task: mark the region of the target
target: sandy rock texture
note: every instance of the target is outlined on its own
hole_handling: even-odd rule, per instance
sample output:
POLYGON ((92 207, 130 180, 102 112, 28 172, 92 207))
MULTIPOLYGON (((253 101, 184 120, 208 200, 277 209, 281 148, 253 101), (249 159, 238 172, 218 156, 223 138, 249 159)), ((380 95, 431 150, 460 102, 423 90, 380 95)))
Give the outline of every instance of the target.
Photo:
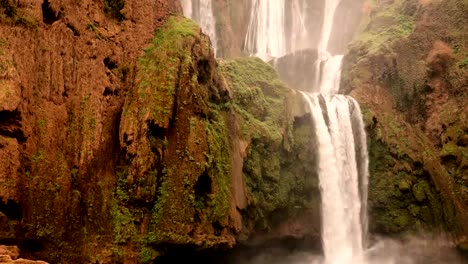
POLYGON ((145 0, 141 1, 126 0, 122 9, 117 1, 21 0, 1 2, 0 35, 0 220, 2 224, 0 240, 13 239, 23 243, 23 256, 28 257, 45 257, 52 262, 84 263, 110 254, 104 249, 113 242, 109 198, 114 190, 116 154, 119 150, 118 132, 119 120, 126 95, 130 89, 137 58, 143 49, 153 38, 155 30, 164 24, 169 14, 180 12, 178 1, 145 0))

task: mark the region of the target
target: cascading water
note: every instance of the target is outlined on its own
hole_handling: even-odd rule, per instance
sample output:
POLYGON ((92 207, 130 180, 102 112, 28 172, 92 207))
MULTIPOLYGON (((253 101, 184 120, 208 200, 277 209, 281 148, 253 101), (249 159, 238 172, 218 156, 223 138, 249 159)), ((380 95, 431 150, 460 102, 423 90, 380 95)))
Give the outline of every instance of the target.
POLYGON ((217 45, 216 22, 214 16, 213 9, 212 0, 183 0, 181 1, 183 9, 183 12, 185 16, 194 20, 199 24, 205 34, 206 34, 210 37, 215 54, 216 56, 217 49, 217 45))
POLYGON ((310 27, 315 25, 310 23, 310 19, 309 8, 310 0, 253 0, 249 24, 244 45, 244 50, 253 56, 259 57, 265 61, 281 57, 285 55, 296 51, 315 47, 316 43, 311 36, 310 27))
POLYGON ((285 26, 285 0, 278 0, 274 1, 266 0, 253 0, 252 9, 245 42, 245 48, 247 52, 265 60, 272 58, 277 58, 286 55, 285 26))
POLYGON ((290 4, 291 14, 291 30, 289 43, 287 43, 287 51, 288 53, 308 48, 310 47, 310 42, 308 36, 307 13, 303 10, 307 10, 307 1, 303 0, 291 0, 290 4))
POLYGON ((366 139, 360 135, 365 135, 360 114, 359 106, 354 99, 343 95, 328 95, 303 93, 310 107, 316 135, 318 142, 318 170, 322 200, 322 235, 325 263, 335 264, 348 263, 361 263, 363 259, 363 231, 361 210, 364 209, 361 202, 362 195, 359 187, 360 177, 359 172, 363 169, 363 173, 367 174, 367 155, 362 155, 365 151, 366 139))
POLYGON ((317 76, 315 83, 315 89, 320 88, 320 93, 323 85, 319 82, 328 80, 322 80, 328 76, 321 76, 320 73, 322 62, 325 62, 325 68, 323 72, 327 74, 327 67, 330 67, 330 65, 326 65, 332 63, 332 65, 340 65, 343 57, 342 55, 338 55, 332 56, 328 50, 329 42, 331 35, 333 27, 333 21, 335 14, 337 8, 341 0, 326 0, 325 3, 324 14, 324 18, 322 26, 321 35, 317 50, 318 55, 315 63, 316 71, 315 76, 317 76), (327 61, 331 61, 330 63, 327 61))
POLYGON ((318 142, 318 162, 320 186, 322 201, 322 237, 325 263, 330 264, 355 263, 364 263, 363 241, 367 230, 366 210, 368 167, 368 161, 365 132, 360 110, 358 103, 351 97, 338 94, 341 75, 341 66, 343 55, 331 56, 327 49, 333 25, 333 18, 340 0, 326 0, 324 20, 318 50, 317 72, 316 85, 319 93, 303 93, 310 107, 312 117, 318 142))
MULTIPOLYGON (((363 243, 367 228, 366 210, 368 167, 366 136, 359 105, 353 98, 343 95, 338 95, 340 84, 342 59, 344 55, 331 55, 328 48, 333 26, 334 15, 341 0, 325 0, 323 21, 317 50, 318 54, 316 65, 315 83, 310 90, 316 93, 302 93, 309 104, 318 142, 318 170, 322 200, 322 237, 325 260, 325 264, 364 263, 363 243)), ((267 60, 280 57, 303 46, 300 42, 307 34, 304 17, 300 7, 304 8, 306 4, 303 0, 292 0, 289 7, 292 15, 291 24, 291 40, 286 41, 286 32, 285 1, 254 0, 245 45, 246 50, 251 54, 267 60)))

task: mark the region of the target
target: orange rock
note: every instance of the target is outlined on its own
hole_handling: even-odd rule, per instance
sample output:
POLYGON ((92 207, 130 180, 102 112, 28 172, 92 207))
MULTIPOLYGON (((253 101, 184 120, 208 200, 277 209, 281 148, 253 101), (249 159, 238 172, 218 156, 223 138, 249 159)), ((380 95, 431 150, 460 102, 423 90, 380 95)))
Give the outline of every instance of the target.
POLYGON ((0 255, 0 263, 12 263, 12 260, 10 256, 8 255, 0 255))
POLYGON ((2 246, 4 245, 0 246, 0 255, 7 255, 11 257, 13 259, 17 259, 19 256, 20 249, 16 246, 2 246))

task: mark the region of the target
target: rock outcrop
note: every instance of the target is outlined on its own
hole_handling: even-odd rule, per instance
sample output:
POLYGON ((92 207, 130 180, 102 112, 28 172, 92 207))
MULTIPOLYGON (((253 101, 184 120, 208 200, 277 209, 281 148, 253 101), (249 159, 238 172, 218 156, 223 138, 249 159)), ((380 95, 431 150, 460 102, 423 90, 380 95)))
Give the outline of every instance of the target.
POLYGON ((0 246, 0 263, 9 264, 47 264, 46 262, 42 261, 36 261, 19 258, 20 253, 19 248, 16 246, 2 246, 4 245, 0 246))
POLYGON ((457 234, 459 240, 466 238, 468 217, 467 150, 466 137, 468 130, 466 119, 467 108, 466 104, 468 76, 466 62, 468 47, 466 41, 467 26, 466 22, 468 7, 466 2, 454 0, 442 1, 415 1, 383 1, 374 7, 369 0, 365 6, 368 13, 361 26, 361 32, 350 45, 350 51, 344 61, 342 89, 356 97, 362 106, 370 136, 370 168, 371 174, 369 196, 371 228, 374 232, 396 234, 426 230, 435 231, 450 230, 457 234))
POLYGON ((1 19, 0 28, 0 84, 0 224, 0 241, 9 241, 21 245, 24 257, 45 259, 53 263, 82 263, 105 259, 112 254, 113 235, 112 196, 116 185, 115 168, 120 150, 118 134, 120 118, 124 101, 133 81, 137 57, 154 36, 154 31, 165 23, 169 14, 180 11, 173 1, 51 1, 8 1, 0 2, 1 19))
POLYGON ((180 248, 195 250, 232 248, 239 240, 248 244, 288 237, 318 239, 318 191, 313 167, 312 145, 309 138, 310 122, 304 107, 296 106, 288 99, 294 93, 281 83, 271 67, 257 59, 216 62, 208 39, 193 22, 172 14, 180 12, 180 5, 171 1, 81 1, 78 5, 72 1, 2 1, 0 7, 4 14, 0 26, 0 84, 0 241, 19 244, 25 258, 44 259, 53 263, 148 263, 180 248))
POLYGON ((311 136, 313 130, 307 105, 301 94, 286 87, 281 81, 273 68, 257 58, 245 58, 220 62, 220 70, 227 83, 233 97, 231 104, 237 124, 235 130, 238 138, 233 143, 238 145, 240 152, 242 175, 236 176, 244 179, 247 190, 247 201, 237 205, 242 215, 243 227, 238 238, 241 242, 252 245, 264 243, 269 240, 282 239, 289 237, 314 241, 315 247, 319 247, 320 235, 320 203, 314 146, 314 140, 311 136))

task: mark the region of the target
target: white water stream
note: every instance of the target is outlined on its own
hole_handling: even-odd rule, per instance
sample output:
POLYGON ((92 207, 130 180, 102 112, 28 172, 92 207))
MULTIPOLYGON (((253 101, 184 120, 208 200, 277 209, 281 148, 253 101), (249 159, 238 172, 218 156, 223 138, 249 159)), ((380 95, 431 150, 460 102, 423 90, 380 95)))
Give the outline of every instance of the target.
POLYGON ((251 54, 261 58, 266 61, 272 58, 277 58, 286 55, 285 26, 285 0, 277 0, 273 1, 269 0, 253 0, 251 14, 245 42, 245 50, 251 54))
MULTIPOLYGON (((361 216, 361 202, 359 184, 359 171, 355 145, 366 146, 365 138, 355 138, 353 128, 361 129, 357 135, 365 135, 364 127, 360 126, 359 106, 353 99, 343 95, 332 95, 310 94, 303 93, 309 104, 318 142, 318 170, 322 201, 322 235, 325 263, 335 264, 350 263, 363 263, 363 232, 361 216), (320 100, 325 107, 321 107, 320 100), (325 114, 328 118, 327 125, 325 114)), ((360 162, 367 163, 367 156, 359 157, 360 162)))
POLYGON ((316 63, 316 72, 315 89, 318 93, 309 94, 303 93, 310 107, 316 135, 319 144, 318 153, 318 170, 322 202, 322 239, 324 255, 325 264, 365 263, 363 246, 365 234, 367 230, 366 210, 368 166, 367 146, 364 127, 359 106, 353 98, 337 94, 339 90, 343 55, 331 56, 327 49, 333 25, 334 15, 340 0, 326 0, 321 36, 318 47, 318 59, 316 63))
MULTIPOLYGON (((317 50, 318 54, 316 65, 315 84, 310 89, 316 93, 302 93, 309 105, 318 143, 318 173, 319 177, 322 203, 322 238, 325 264, 364 263, 364 239, 367 229, 366 205, 367 194, 368 162, 366 136, 359 105, 353 98, 343 95, 338 95, 340 84, 342 59, 343 55, 332 56, 327 50, 333 26, 334 15, 341 0, 325 0, 323 21, 317 50)), ((306 6, 303 0, 292 0, 290 8, 293 15, 291 22, 292 33, 290 39, 286 40, 286 33, 285 0, 254 0, 245 45, 246 50, 251 54, 259 57, 266 61, 271 59, 280 57, 303 46, 301 42, 307 34, 307 29, 302 9, 306 6)))
POLYGON ((203 32, 209 36, 211 40, 214 51, 216 57, 217 46, 216 22, 213 11, 213 7, 212 0, 181 0, 184 16, 191 19, 195 20, 200 26, 203 32))

